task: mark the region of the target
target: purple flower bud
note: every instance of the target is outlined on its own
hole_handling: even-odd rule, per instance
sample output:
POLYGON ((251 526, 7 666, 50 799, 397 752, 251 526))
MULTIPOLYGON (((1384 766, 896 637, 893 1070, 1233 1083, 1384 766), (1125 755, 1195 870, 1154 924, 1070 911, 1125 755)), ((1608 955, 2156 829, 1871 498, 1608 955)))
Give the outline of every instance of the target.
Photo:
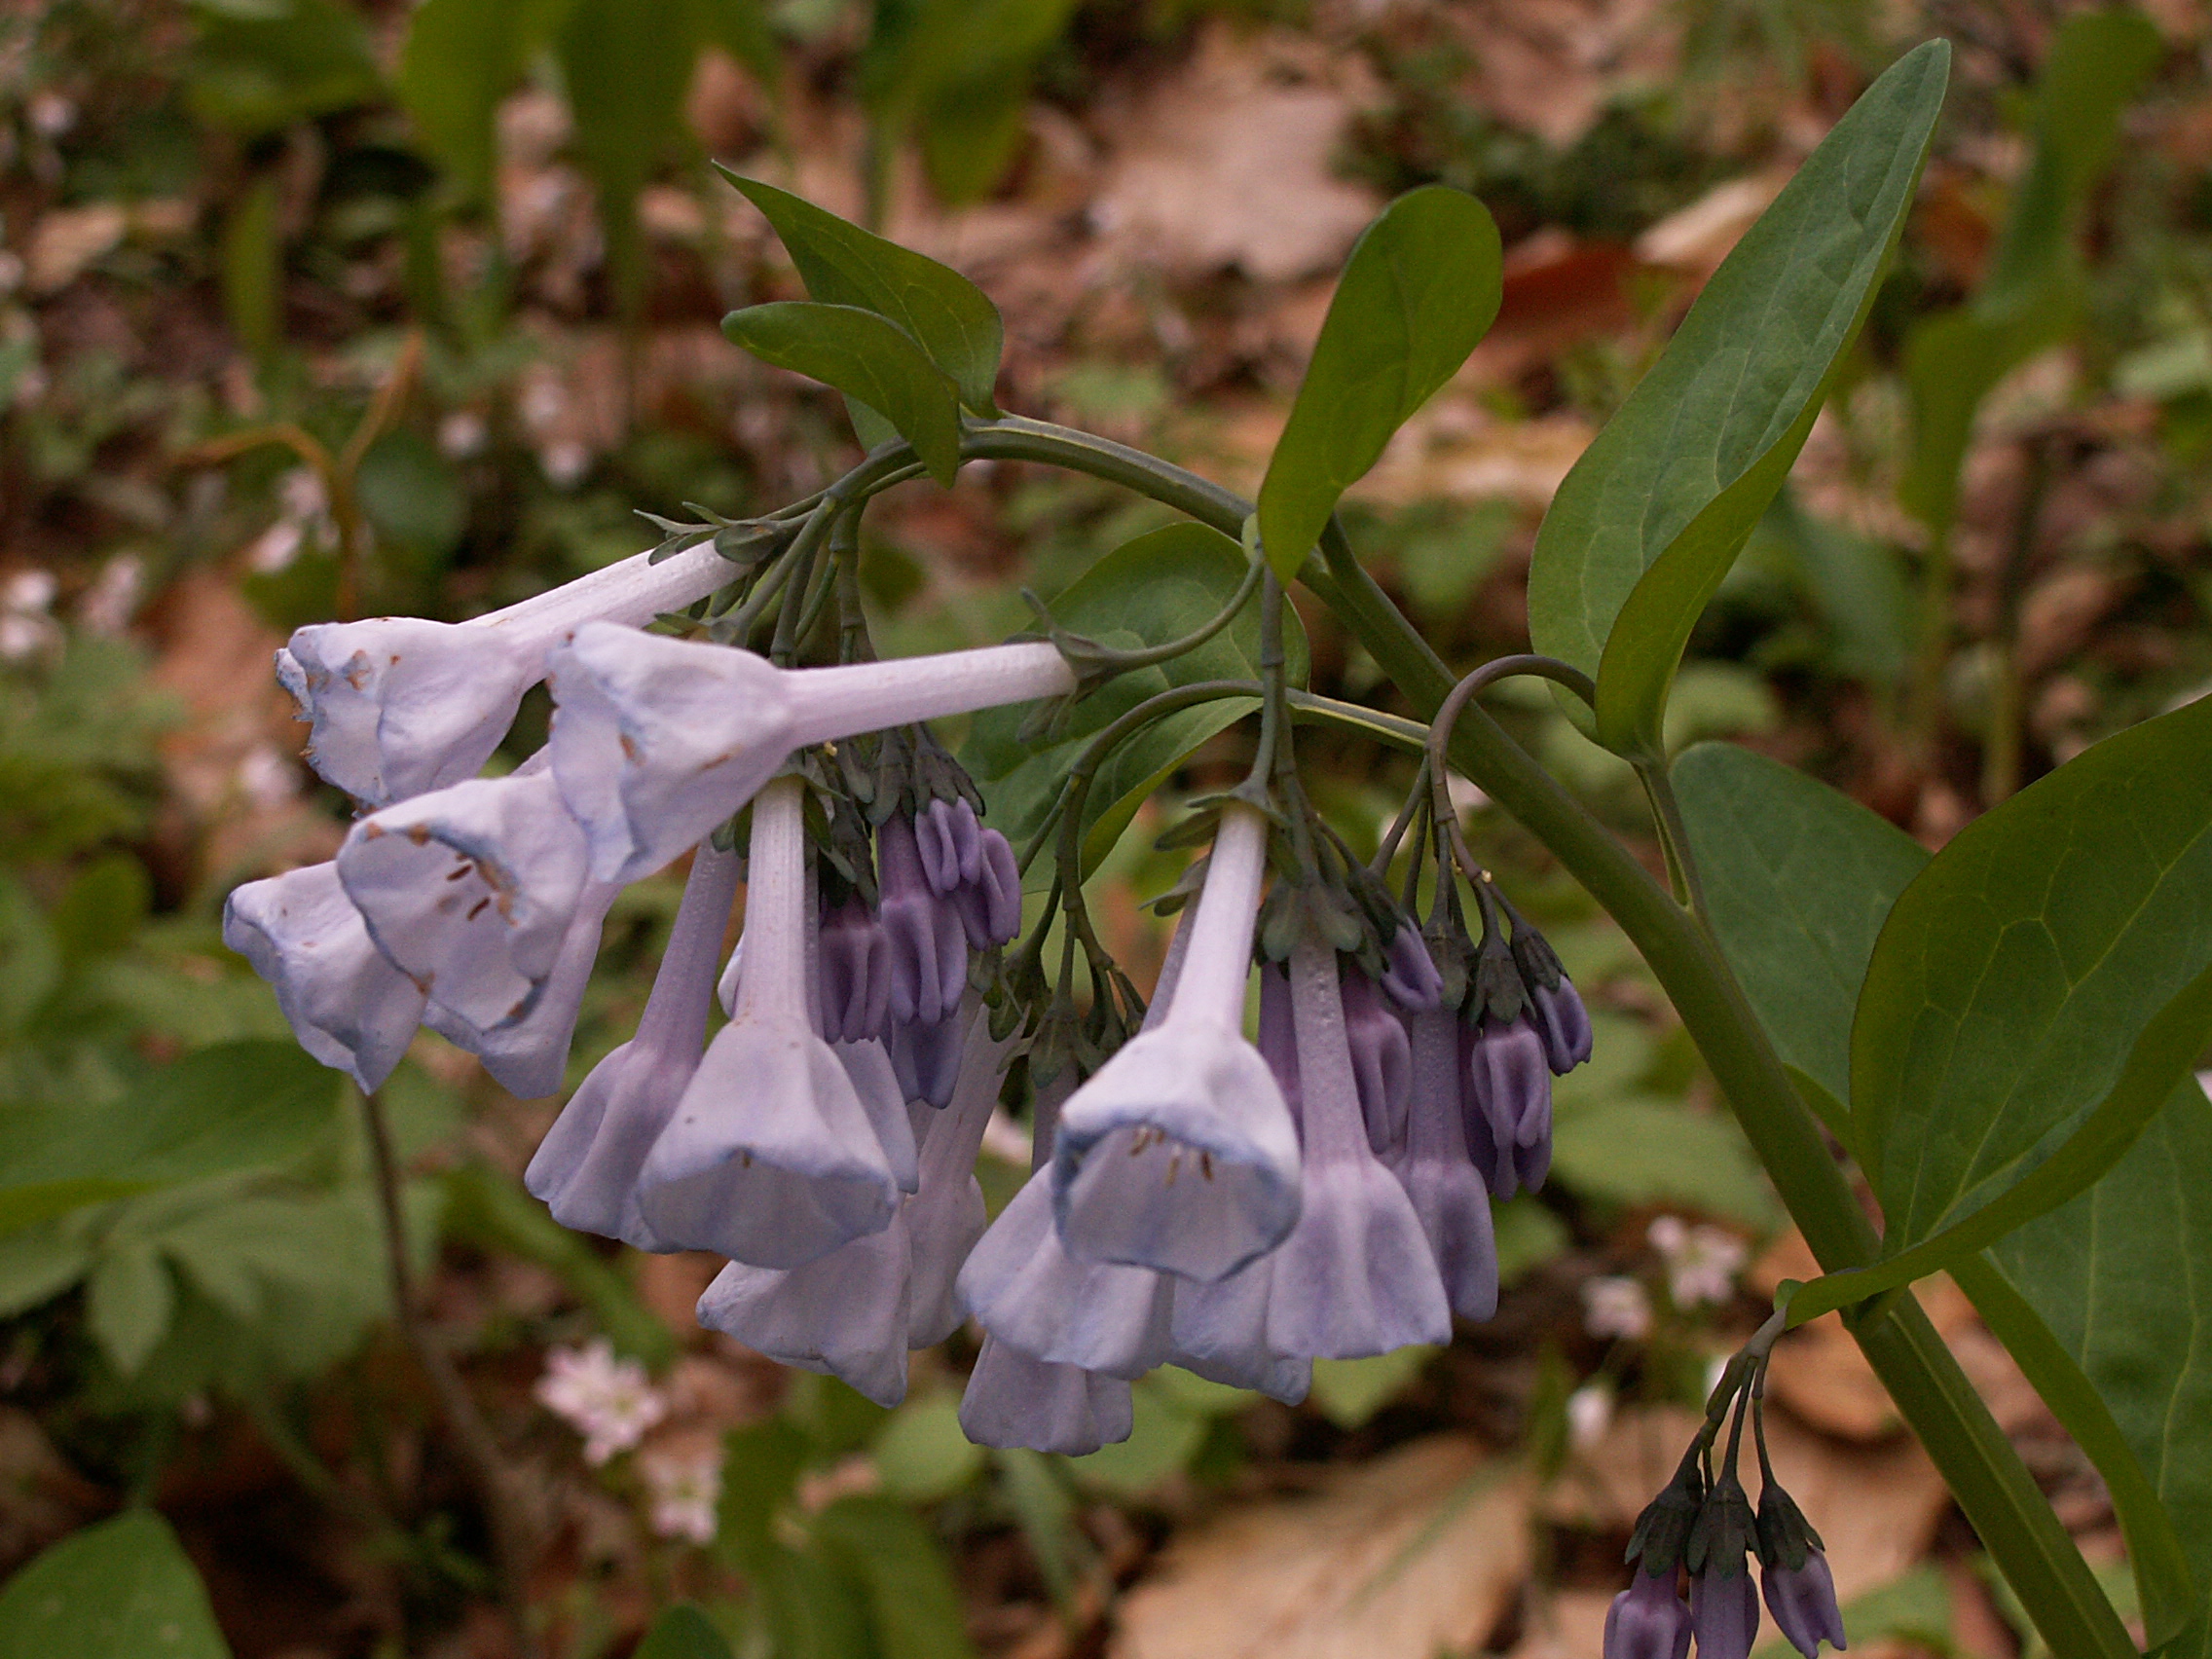
POLYGON ((981 873, 981 830, 973 808, 965 800, 933 799, 912 821, 923 872, 932 889, 940 897, 950 897, 960 886, 979 881, 981 873))
POLYGON ((889 1014, 896 1020, 935 1025, 956 1009, 966 980, 968 940, 958 910, 933 890, 924 872, 912 821, 895 815, 878 830, 879 921, 890 950, 889 1014))
POLYGON ((948 895, 959 915, 971 948, 980 950, 1012 940, 1020 931, 1021 907, 1020 872, 1012 846, 1001 832, 986 829, 978 833, 978 871, 975 880, 963 882, 948 895))
POLYGON ((1723 1575, 1709 1570, 1692 1578, 1690 1604, 1699 1659, 1749 1659, 1760 1622, 1758 1592, 1747 1565, 1739 1563, 1736 1570, 1723 1575))
POLYGON ((923 1101, 940 1109, 950 1101, 961 1062, 963 1026, 957 1006, 944 1018, 933 1023, 891 1021, 884 1040, 905 1099, 923 1101))
POLYGON ((823 1037, 830 1042, 860 1042, 883 1035, 891 987, 890 943, 864 902, 856 895, 823 915, 818 945, 823 1037))
POLYGON ((1385 969, 1381 985, 1399 1006, 1410 1013, 1422 1013, 1438 1007, 1443 981, 1424 941, 1417 930, 1401 923, 1385 949, 1385 969))
POLYGON ((1487 1188, 1495 1149, 1485 1146, 1490 1160, 1478 1167, 1463 1141, 1465 1073, 1458 1047, 1464 1026, 1454 1012, 1441 1008, 1411 1016, 1409 1034, 1413 1074, 1406 1148, 1394 1170, 1422 1226, 1453 1310, 1466 1319, 1489 1319, 1495 1311, 1499 1280, 1493 1226, 1487 1188))
POLYGON ((1557 988, 1532 987, 1530 994, 1535 1020, 1540 1030, 1550 1070, 1556 1075, 1564 1075, 1590 1058, 1593 1049, 1593 1032, 1585 1007, 1570 980, 1562 976, 1557 988))
POLYGON ((1762 1574, 1765 1601, 1782 1634, 1808 1659, 1817 1659, 1820 1641, 1825 1639, 1840 1651, 1846 1648, 1845 1630, 1836 1598, 1831 1572, 1821 1550, 1808 1550, 1803 1565, 1793 1569, 1769 1566, 1762 1574))
POLYGON ((1342 985, 1344 1018, 1360 1107, 1370 1147, 1379 1156, 1386 1156, 1404 1144, 1407 1130, 1406 1114, 1411 1086, 1410 1047, 1404 1026, 1385 1005, 1380 989, 1355 966, 1344 975, 1342 985))
POLYGON ((1664 1573, 1638 1572, 1631 1588, 1615 1598, 1608 1611, 1604 1632, 1603 1659, 1685 1659, 1693 1633, 1692 1612, 1677 1591, 1676 1570, 1671 1567, 1664 1573))
POLYGON ((1540 1035, 1525 1017, 1503 1026, 1486 1020, 1468 1050, 1467 1139, 1471 1150, 1481 1148, 1485 1137, 1472 1123, 1477 1116, 1486 1119, 1487 1137, 1496 1153, 1491 1174, 1493 1195, 1502 1200, 1527 1184, 1526 1175, 1532 1170, 1539 1182, 1548 1169, 1551 1115, 1551 1078, 1540 1035))

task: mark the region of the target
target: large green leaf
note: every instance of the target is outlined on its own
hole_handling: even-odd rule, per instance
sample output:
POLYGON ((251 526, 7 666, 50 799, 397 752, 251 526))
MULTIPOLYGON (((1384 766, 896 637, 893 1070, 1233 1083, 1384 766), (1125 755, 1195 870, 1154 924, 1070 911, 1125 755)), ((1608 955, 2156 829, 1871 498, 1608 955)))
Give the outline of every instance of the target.
POLYGON ((550 39, 571 0, 425 0, 410 16, 397 74, 397 90, 424 148, 442 164, 470 200, 489 197, 498 157, 496 119, 498 105, 518 80, 533 54, 550 39))
POLYGON ((329 1126, 337 1098, 338 1078, 289 1043, 250 1041, 212 1046, 149 1073, 144 1082, 117 1102, 87 1108, 0 1109, 0 1232, 10 1231, 69 1209, 222 1172, 274 1165, 296 1156, 329 1126))
POLYGON ((1628 1205, 1676 1204, 1734 1220, 1755 1229, 1771 1229, 1780 1219, 1774 1195, 1732 1118, 1691 1111, 1674 1101, 1630 1095, 1557 1104, 1552 1173, 1576 1194, 1628 1205))
POLYGON ((574 146, 594 186, 615 289, 625 311, 634 311, 644 295, 644 254, 636 209, 639 196, 656 166, 683 138, 682 105, 700 47, 700 15, 690 0, 570 0, 555 42, 574 125, 574 146))
POLYGON ((1849 1099, 1850 1027, 1869 954, 1895 901, 1928 861, 1927 852, 1899 830, 1815 778, 1736 745, 1711 742, 1690 748, 1673 764, 1672 777, 1702 880, 1709 923, 1782 1057, 1839 1101, 1849 1099))
POLYGON ((1858 1142, 1887 1218, 1887 1253, 1895 1256, 1959 1223, 2033 1175, 2116 1092, 2133 1102, 2124 1122, 2097 1121, 2110 1158, 2184 1079, 2205 1036, 2205 992, 2212 979, 2212 778, 2201 762, 2212 734, 2212 702, 2199 702, 2109 738, 1965 829, 1899 899, 1874 951, 1854 1022, 1851 1099, 1858 1142))
POLYGON ((949 487, 959 464, 959 412, 957 387, 903 327, 871 310, 814 302, 774 302, 732 312, 722 320, 723 333, 734 343, 767 362, 824 382, 883 416, 907 440, 935 478, 949 487))
POLYGON ((0 1593, 0 1659, 229 1659, 231 1649, 216 1625, 200 1576, 165 1520, 149 1510, 133 1510, 64 1537, 17 1574, 0 1593))
POLYGON ((2212 1594, 2212 1458, 2204 1456, 2203 1425, 2212 1419, 2212 1106, 2200 1090, 2175 1097, 2112 1172, 2083 1197, 2012 1233, 1987 1252, 1998 1270, 2046 1322, 2060 1346, 2090 1379, 2172 1519, 2195 1575, 2198 1611, 2194 1623, 2200 1651, 2212 1594))
POLYGON ((284 0, 257 8, 201 5, 198 37, 186 99, 201 120, 249 136, 275 132, 299 121, 377 100, 384 92, 384 82, 366 18, 342 0, 284 0))
POLYGON ((2078 228, 2088 190, 2107 167, 2118 137, 2120 115, 2163 51, 2156 27, 2131 9, 2075 13, 2058 27, 2039 79, 2032 129, 2036 147, 2028 170, 2015 189, 1988 276, 1968 305, 1921 320, 1907 337, 1904 363, 1914 419, 1914 440, 1899 499, 1939 537, 1948 533, 1955 512, 1960 470, 1980 403, 2012 369, 2068 334, 2079 308, 2078 228))
POLYGON ((690 1603, 676 1603, 661 1610, 632 1655, 632 1659, 730 1659, 731 1649, 725 1638, 700 1607, 690 1603))
MULTIPOLYGON (((1023 744, 1019 734, 1033 704, 989 711, 976 717, 963 758, 985 789, 993 823, 1019 847, 1040 827, 1090 737, 1137 704, 1175 685, 1214 680, 1257 680, 1260 625, 1256 607, 1247 607, 1234 623, 1198 647, 1171 661, 1123 674, 1077 706, 1064 728, 1042 748, 1023 744)), ((1060 625, 1110 647, 1128 648, 1161 644, 1190 633, 1218 613, 1238 589, 1248 566, 1239 544, 1204 526, 1181 522, 1137 537, 1107 554, 1052 601, 1050 609, 1060 625)), ((1169 714, 1120 745, 1094 775, 1086 809, 1086 865, 1093 866, 1153 789, 1200 744, 1258 707, 1258 699, 1235 696, 1169 714)), ((1286 670, 1295 683, 1304 683, 1309 658, 1304 631, 1286 606, 1286 670)))
POLYGON ((719 167, 724 177, 766 216, 785 244, 814 301, 875 312, 902 326, 959 389, 961 400, 978 416, 996 417, 993 389, 1003 344, 1003 324, 995 304, 960 273, 852 224, 793 195, 719 167))
POLYGON ((975 1649, 967 1634, 964 1604, 948 1562, 921 1518, 907 1505, 881 1495, 841 1497, 824 1508, 814 1520, 814 1542, 825 1557, 863 1585, 873 1625, 877 1651, 885 1659, 974 1659, 975 1649))
POLYGON ((1499 233, 1485 206, 1460 191, 1434 185, 1415 190, 1393 201, 1360 237, 1349 257, 1257 499, 1261 539, 1279 577, 1294 576, 1332 514, 1345 489, 1371 469, 1397 428, 1456 373, 1495 316, 1501 294, 1499 233))
POLYGON ((1658 755, 1665 699, 1684 645, 1705 605, 1778 491, 1809 430, 1840 357, 1857 334, 1908 210, 1948 75, 1948 45, 1930 41, 1894 64, 1842 119, 1714 274, 1661 358, 1564 481, 1539 534, 1530 582, 1530 626, 1534 646, 1598 678, 1597 734, 1609 747, 1626 754, 1658 755))

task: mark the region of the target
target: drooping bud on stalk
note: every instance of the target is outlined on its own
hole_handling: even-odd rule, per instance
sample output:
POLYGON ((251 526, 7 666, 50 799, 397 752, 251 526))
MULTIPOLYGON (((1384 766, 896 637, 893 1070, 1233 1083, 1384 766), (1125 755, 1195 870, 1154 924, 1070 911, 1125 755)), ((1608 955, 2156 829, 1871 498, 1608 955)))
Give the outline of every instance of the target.
POLYGON ((1407 1110, 1411 1087, 1411 1056, 1406 1028, 1384 1004, 1381 989, 1354 964, 1343 976, 1342 995, 1344 1018, 1361 1112, 1371 1149, 1382 1158, 1402 1148, 1407 1135, 1407 1110))

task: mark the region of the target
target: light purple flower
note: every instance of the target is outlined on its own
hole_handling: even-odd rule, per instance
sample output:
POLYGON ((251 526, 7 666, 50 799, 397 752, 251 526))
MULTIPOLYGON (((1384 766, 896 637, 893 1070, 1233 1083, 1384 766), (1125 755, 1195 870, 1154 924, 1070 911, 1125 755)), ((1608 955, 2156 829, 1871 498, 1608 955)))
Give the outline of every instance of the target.
POLYGON ((829 1254, 850 1239, 884 1231, 896 1213, 901 1188, 875 1128, 834 1051, 816 1034, 809 1012, 807 853, 802 781, 787 777, 762 790, 754 804, 746 928, 746 962, 733 1017, 716 1037, 641 1172, 640 1202, 646 1224, 673 1246, 708 1249, 757 1267, 795 1268, 829 1254))
POLYGON ((888 943, 889 977, 888 1008, 890 1019, 906 1024, 937 1025, 956 1009, 967 977, 968 940, 957 907, 934 889, 925 872, 912 820, 895 814, 876 830, 879 886, 878 924, 888 943))
POLYGON ((277 677, 299 704, 299 719, 313 722, 307 758, 325 779, 372 805, 382 805, 473 778, 508 729, 524 692, 544 676, 546 651, 595 615, 638 624, 701 599, 728 580, 734 569, 710 546, 700 546, 654 565, 644 553, 531 600, 459 625, 402 616, 303 626, 276 654, 277 677))
POLYGON ((1459 1052, 1460 1020, 1453 1011, 1439 1008, 1410 1015, 1411 1086, 1407 1141, 1394 1169, 1419 1221, 1454 1313, 1472 1320, 1489 1319, 1495 1311, 1499 1280, 1493 1225, 1486 1180, 1472 1163, 1463 1136, 1464 1073, 1459 1052))
POLYGON ((552 1094, 562 1087, 582 997, 596 962, 606 916, 620 889, 610 885, 587 883, 573 911, 551 969, 518 1015, 483 1027, 448 1007, 434 994, 424 1010, 424 1024, 461 1049, 476 1055, 493 1078, 520 1099, 534 1099, 552 1094))
POLYGON ((913 1129, 905 1092, 885 1044, 879 1039, 830 1045, 846 1072, 902 1192, 909 1195, 917 1189, 919 1178, 918 1155, 920 1139, 913 1129))
POLYGON ((557 707, 552 742, 554 767, 565 795, 589 831, 592 868, 605 879, 633 879, 664 865, 744 805, 794 749, 883 727, 1072 690, 1073 675, 1050 644, 1030 644, 839 667, 781 670, 747 651, 592 622, 550 654, 550 681, 557 707))
POLYGON ((1298 1219, 1299 1192, 1297 1130, 1267 1062, 1241 1033, 1241 1016, 1267 844, 1267 821, 1254 809, 1234 802, 1224 809, 1173 997, 1160 1024, 1128 1041, 1070 1100, 1061 1118, 1053 1166, 1053 1196, 1061 1241, 1077 1260, 1129 1263, 1208 1280, 1219 1278, 1278 1244, 1298 1219))
POLYGON ((1419 930, 1401 922, 1384 951, 1385 967, 1382 986, 1400 1007, 1409 1013, 1425 1013, 1437 1007, 1442 993, 1442 977, 1419 930))
POLYGON ((1037 1359, 991 1336, 986 1336, 964 1392, 959 1415, 962 1429, 973 1443, 999 1448, 1023 1448, 1077 1457, 1128 1438, 1133 1426, 1133 1405, 1129 1382, 1074 1367, 1037 1359))
POLYGON ((1449 1342, 1451 1310, 1419 1219, 1398 1181, 1373 1157, 1363 1128, 1346 1031, 1336 951, 1310 933, 1295 945, 1290 961, 1292 1003, 1305 1110, 1302 1205, 1296 1225, 1268 1262, 1272 1273, 1267 1311, 1267 1342, 1274 1351, 1309 1357, 1352 1358, 1386 1352, 1413 1344, 1449 1342))
POLYGON ((1493 1197, 1502 1200, 1522 1189, 1536 1190, 1548 1172, 1551 1150, 1551 1076, 1541 1037, 1527 1018, 1501 1026, 1486 1020, 1467 1045, 1468 1089, 1463 1123, 1472 1155, 1481 1166, 1486 1151, 1492 1160, 1486 1171, 1493 1197))
POLYGON ((442 1007, 481 1030, 522 1018, 561 956, 586 879, 583 838, 548 772, 534 769, 497 780, 472 780, 401 801, 354 824, 336 859, 337 872, 380 949, 442 1007))
POLYGON ((668 1249, 645 1224, 636 1195, 644 1162, 700 1062, 720 945, 736 891, 739 860, 703 843, 698 849, 650 995, 632 1039, 611 1051, 593 1069, 548 1131, 526 1171, 525 1184, 564 1227, 624 1240, 643 1250, 668 1249))
POLYGON ((967 801, 936 798, 912 822, 923 869, 933 891, 953 904, 974 949, 980 950, 1011 940, 1019 932, 1021 900, 1019 870, 1011 845, 998 830, 981 828, 967 801))
POLYGON ((957 1278, 991 1220, 974 1168, 1014 1041, 993 1039, 979 999, 971 993, 955 1017, 967 1030, 951 1098, 931 1124, 922 1147, 920 1189, 901 1212, 911 1241, 912 1277, 908 1346, 930 1346, 948 1338, 964 1318, 957 1278))
POLYGON ((1311 1384, 1311 1357, 1286 1351, 1276 1343, 1270 1328, 1269 1309, 1275 1288, 1272 1256, 1263 1257, 1219 1281, 1174 1280, 1169 1361, 1212 1382, 1261 1392, 1292 1406, 1304 1400, 1311 1384))
POLYGON ((1677 1573, 1672 1564, 1664 1573, 1638 1571, 1630 1589, 1619 1593, 1610 1605, 1605 1621, 1602 1659, 1686 1659, 1692 1636, 1692 1614, 1677 1589, 1677 1573))
POLYGON ((1410 1047, 1405 1027, 1385 1004, 1381 989, 1354 964, 1342 976, 1343 1015, 1360 1109, 1370 1147, 1380 1158, 1388 1156, 1405 1143, 1411 1084, 1410 1047))
POLYGON ((934 1024, 890 1020, 884 1040, 905 1099, 942 1108, 949 1101, 958 1072, 961 1051, 958 1010, 934 1024))
POLYGON ((1808 1549, 1804 1563, 1794 1569, 1769 1566, 1762 1573, 1764 1600, 1783 1635, 1808 1659, 1817 1659, 1820 1643, 1824 1639, 1839 1651, 1846 1649, 1846 1634, 1837 1602, 1831 1572, 1821 1549, 1808 1549))
POLYGON ((1533 1019, 1542 1037, 1548 1066, 1555 1075, 1565 1075, 1591 1057, 1595 1038, 1587 1011, 1571 981, 1562 977, 1556 989, 1537 986, 1530 989, 1533 1019))
POLYGON ((377 949, 356 908, 345 893, 334 864, 322 863, 235 888, 226 902, 223 929, 224 943, 243 955, 276 991, 279 1007, 303 1048, 320 1063, 348 1072, 365 1091, 381 1086, 404 1055, 424 1010, 424 992, 377 949))
POLYGON ((1711 1570, 1692 1575, 1690 1590, 1690 1604, 1699 1659, 1749 1659, 1760 1622, 1758 1592, 1747 1565, 1738 1561, 1735 1570, 1724 1575, 1711 1570))

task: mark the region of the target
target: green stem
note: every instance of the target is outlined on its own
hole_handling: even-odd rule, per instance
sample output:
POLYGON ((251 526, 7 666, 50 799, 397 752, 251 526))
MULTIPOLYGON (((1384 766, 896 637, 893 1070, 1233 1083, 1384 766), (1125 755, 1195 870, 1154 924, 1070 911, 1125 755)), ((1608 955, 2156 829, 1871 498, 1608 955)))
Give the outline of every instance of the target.
MULTIPOLYGON (((1668 993, 1824 1271, 1865 1265, 1879 1254, 1880 1239, 1708 930, 1660 887, 1639 862, 1484 712, 1475 707, 1457 725, 1449 751, 1454 763, 1541 841, 1621 925, 1668 993)), ((1849 1324, 1862 1350, 2053 1650, 2083 1659, 2133 1659, 2135 1649, 2078 1549, 1916 1301, 1900 1293, 1849 1324)), ((1252 505, 1233 493, 1143 452, 1045 423, 1010 418, 964 433, 963 452, 974 457, 1043 461, 1119 483, 1236 535, 1252 505)), ((1334 520, 1300 574, 1390 677, 1419 714, 1431 719, 1457 679, 1361 566, 1334 520)))

